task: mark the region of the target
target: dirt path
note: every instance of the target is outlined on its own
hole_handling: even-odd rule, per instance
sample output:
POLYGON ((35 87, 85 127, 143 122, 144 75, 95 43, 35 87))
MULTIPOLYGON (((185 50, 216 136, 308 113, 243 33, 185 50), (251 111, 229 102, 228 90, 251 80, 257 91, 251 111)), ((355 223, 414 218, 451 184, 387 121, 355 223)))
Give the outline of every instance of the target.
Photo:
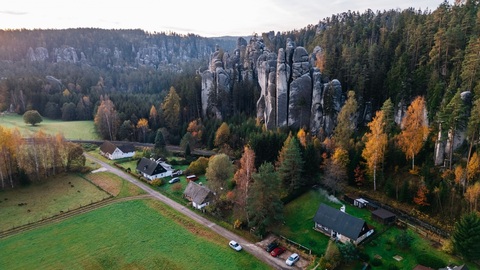
POLYGON ((8 237, 16 234, 35 229, 48 224, 55 223, 59 222, 80 214, 89 212, 111 204, 126 201, 152 198, 152 195, 137 195, 137 196, 115 199, 117 198, 111 198, 107 199, 85 206, 66 212, 61 213, 56 215, 36 222, 20 226, 6 231, 0 232, 0 239, 8 237))
MULTIPOLYGON (((275 269, 301 269, 295 266, 291 267, 287 266, 284 260, 272 257, 271 255, 260 247, 228 230, 218 225, 199 215, 187 207, 180 204, 154 190, 149 186, 139 181, 130 175, 117 168, 114 167, 86 153, 85 154, 88 158, 96 162, 109 171, 115 174, 129 182, 141 188, 154 198, 162 202, 195 221, 196 222, 208 228, 229 240, 236 240, 243 248, 243 249, 269 265, 275 269)), ((226 241, 225 246, 229 243, 226 241)))

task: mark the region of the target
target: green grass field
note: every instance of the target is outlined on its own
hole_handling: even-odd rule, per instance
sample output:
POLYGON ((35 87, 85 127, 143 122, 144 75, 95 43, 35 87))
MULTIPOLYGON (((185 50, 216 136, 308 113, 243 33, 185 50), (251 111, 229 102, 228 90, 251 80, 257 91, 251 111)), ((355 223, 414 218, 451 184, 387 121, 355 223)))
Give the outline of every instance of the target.
POLYGON ((29 186, 0 192, 0 223, 0 230, 2 231, 41 220, 58 214, 62 211, 65 212, 95 202, 108 198, 110 195, 95 186, 81 177, 69 174, 63 174, 50 179, 47 181, 39 183, 35 183, 29 186))
MULTIPOLYGON (((413 269, 417 263, 416 258, 419 254, 427 253, 441 259, 447 263, 455 263, 459 264, 462 262, 450 256, 433 247, 428 241, 412 231, 408 230, 408 233, 414 238, 410 250, 400 250, 395 244, 395 236, 399 235, 402 231, 396 227, 387 228, 373 220, 370 212, 366 209, 362 209, 346 204, 346 212, 362 219, 375 228, 374 240, 368 240, 359 247, 362 251, 369 255, 372 260, 374 256, 382 258, 382 265, 373 269, 387 269, 388 265, 395 265, 400 269, 413 269), (403 260, 399 262, 392 258, 396 255, 402 256, 403 260)), ((313 230, 314 223, 313 218, 320 204, 323 203, 339 209, 341 204, 333 202, 326 197, 324 192, 317 190, 311 190, 295 200, 286 205, 284 211, 285 221, 285 225, 281 226, 276 233, 284 236, 309 248, 318 256, 324 254, 329 238, 319 232, 313 230)), ((356 263, 341 269, 360 269, 362 264, 356 263)))
POLYGON ((65 138, 70 139, 95 140, 98 140, 99 138, 94 129, 94 125, 93 121, 68 121, 54 120, 43 118, 43 121, 35 126, 33 126, 24 123, 22 115, 10 114, 0 117, 0 126, 13 129, 14 128, 18 128, 21 133, 25 136, 27 136, 41 129, 48 134, 55 134, 59 133, 63 134, 65 138))
POLYGON ((2 269, 172 269, 268 269, 270 268, 245 251, 235 252, 227 246, 228 241, 202 226, 197 224, 156 201, 146 200, 138 200, 118 203, 84 214, 72 218, 68 220, 0 240, 0 250, 2 250, 2 269))

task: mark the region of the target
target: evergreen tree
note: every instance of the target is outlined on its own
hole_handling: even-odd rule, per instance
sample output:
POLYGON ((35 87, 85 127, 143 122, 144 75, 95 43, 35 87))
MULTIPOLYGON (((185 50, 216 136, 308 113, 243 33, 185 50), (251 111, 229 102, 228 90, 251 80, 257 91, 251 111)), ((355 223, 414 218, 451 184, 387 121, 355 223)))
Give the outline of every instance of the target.
POLYGON ((166 127, 173 131, 170 133, 176 133, 174 132, 178 130, 180 121, 180 98, 176 91, 174 87, 172 86, 169 91, 162 104, 163 116, 163 118, 164 116, 166 127))
POLYGON ((281 200, 281 182, 271 163, 265 163, 260 166, 258 173, 253 174, 253 185, 248 196, 246 210, 250 218, 249 221, 249 226, 255 229, 255 233, 261 236, 265 235, 267 229, 279 223, 283 220, 283 204, 281 200))
POLYGON ((300 188, 305 182, 302 176, 304 161, 302 157, 298 141, 295 137, 290 137, 286 139, 283 147, 279 155, 278 166, 277 170, 278 174, 288 195, 291 194, 300 188))
POLYGON ((474 261, 480 259, 480 218, 477 213, 473 212, 465 215, 459 221, 455 223, 454 231, 452 236, 452 240, 455 250, 467 260, 470 261, 474 261))
POLYGON ((355 91, 348 91, 348 98, 345 104, 340 111, 337 117, 337 125, 335 128, 333 136, 336 145, 346 150, 350 150, 353 145, 352 141, 352 137, 356 128, 356 117, 358 106, 357 102, 355 98, 355 91))

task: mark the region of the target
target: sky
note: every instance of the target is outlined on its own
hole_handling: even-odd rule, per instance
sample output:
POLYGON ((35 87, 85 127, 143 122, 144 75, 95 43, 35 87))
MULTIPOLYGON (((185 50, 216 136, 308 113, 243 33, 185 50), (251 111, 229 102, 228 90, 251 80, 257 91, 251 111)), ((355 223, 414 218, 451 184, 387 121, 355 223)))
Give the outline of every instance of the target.
POLYGON ((155 1, 147 0, 120 1, 116 0, 62 0, 7 0, 0 4, 0 29, 61 29, 86 27, 110 29, 140 29, 150 32, 175 32, 181 34, 193 33, 204 37, 227 36, 244 36, 271 31, 280 32, 303 28, 310 24, 316 24, 322 19, 348 10, 363 12, 369 8, 374 11, 378 10, 403 9, 410 7, 417 9, 434 11, 444 0, 357 0, 353 1, 339 0, 247 0, 238 1, 218 0, 159 0, 155 1))

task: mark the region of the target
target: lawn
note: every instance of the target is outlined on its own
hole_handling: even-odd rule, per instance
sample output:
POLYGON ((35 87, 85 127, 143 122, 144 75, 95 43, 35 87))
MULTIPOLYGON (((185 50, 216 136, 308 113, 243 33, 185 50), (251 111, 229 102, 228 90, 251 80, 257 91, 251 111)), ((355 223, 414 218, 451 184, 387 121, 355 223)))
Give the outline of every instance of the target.
POLYGON ((74 217, 68 220, 0 240, 0 250, 2 250, 2 268, 7 269, 173 269, 268 269, 270 268, 245 251, 235 252, 227 246, 228 239, 224 239, 210 230, 175 212, 171 209, 156 201, 148 200, 138 200, 118 203, 101 208, 97 210, 74 217))
MULTIPOLYGON (((413 269, 417 262, 416 258, 419 254, 423 254, 427 253, 432 256, 442 259, 445 263, 462 263, 458 260, 448 255, 433 247, 428 240, 424 239, 414 232, 407 230, 410 235, 414 238, 411 248, 407 250, 401 250, 395 243, 395 237, 403 231, 396 227, 385 227, 372 219, 370 212, 366 209, 362 209, 346 204, 346 212, 362 219, 375 228, 376 233, 372 237, 360 245, 360 249, 372 259, 376 256, 381 258, 383 265, 374 269, 384 269, 391 264, 395 265, 400 269, 413 269), (404 259, 399 262, 392 258, 396 255, 400 255, 404 259)), ((286 205, 284 209, 285 224, 278 229, 275 233, 282 235, 311 249, 318 257, 324 253, 328 243, 329 238, 319 232, 313 230, 314 223, 313 218, 320 204, 323 203, 339 209, 341 204, 328 197, 325 193, 319 190, 311 190, 295 200, 286 205)), ((360 263, 351 265, 347 269, 359 269, 360 263)))
POLYGON ((146 194, 146 192, 135 185, 129 182, 124 180, 118 176, 110 172, 99 172, 95 173, 91 173, 84 176, 108 193, 118 198, 134 196, 144 194, 146 194))
POLYGON ((38 221, 58 214, 62 211, 64 212, 84 206, 110 197, 110 195, 79 176, 71 174, 63 174, 52 178, 47 181, 32 184, 26 187, 22 187, 12 190, 4 191, 0 192, 0 220, 3 220, 0 224, 0 231, 4 231, 8 229, 38 221))
POLYGON ((0 117, 0 126, 8 128, 18 128, 21 133, 25 136, 27 136, 41 129, 48 134, 53 134, 62 133, 66 139, 71 139, 94 140, 98 140, 99 138, 95 131, 93 121, 68 121, 54 120, 43 118, 43 121, 35 126, 25 124, 21 115, 14 114, 11 114, 0 117))

